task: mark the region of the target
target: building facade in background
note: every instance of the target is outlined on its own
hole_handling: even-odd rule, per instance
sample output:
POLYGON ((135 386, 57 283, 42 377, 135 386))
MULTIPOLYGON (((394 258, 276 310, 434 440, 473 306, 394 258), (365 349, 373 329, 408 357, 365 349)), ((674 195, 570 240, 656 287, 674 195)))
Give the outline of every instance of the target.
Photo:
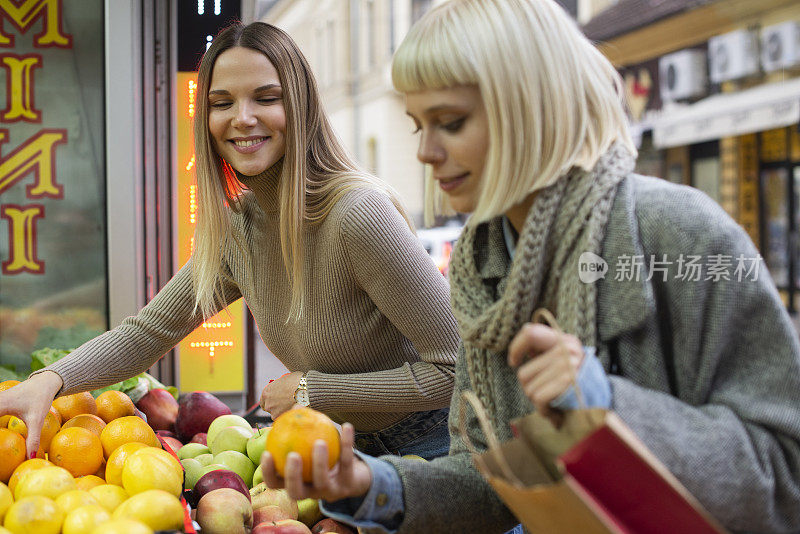
POLYGON ((418 138, 410 134, 415 128, 406 113, 402 96, 392 88, 390 68, 392 55, 414 21, 441 0, 277 0, 261 19, 282 28, 292 36, 306 55, 317 78, 327 110, 338 134, 351 152, 363 165, 396 188, 417 225, 422 225, 424 168, 415 158, 418 138))
POLYGON ((639 171, 699 188, 718 202, 749 234, 759 250, 790 312, 796 312, 800 303, 800 134, 800 3, 792 0, 653 0, 596 0, 587 3, 584 30, 623 74, 633 132, 640 146, 639 171))

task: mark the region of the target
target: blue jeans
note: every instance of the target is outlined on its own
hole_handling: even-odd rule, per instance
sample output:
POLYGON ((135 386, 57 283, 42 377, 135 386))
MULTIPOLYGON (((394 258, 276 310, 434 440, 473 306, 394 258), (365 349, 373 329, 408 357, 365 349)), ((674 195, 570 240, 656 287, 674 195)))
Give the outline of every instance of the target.
POLYGON ((355 436, 355 445, 358 450, 371 456, 390 455, 396 455, 401 456, 411 454, 430 460, 434 458, 447 455, 449 451, 450 439, 447 421, 449 413, 449 408, 443 408, 438 410, 414 413, 386 428, 375 432, 357 432, 355 436))

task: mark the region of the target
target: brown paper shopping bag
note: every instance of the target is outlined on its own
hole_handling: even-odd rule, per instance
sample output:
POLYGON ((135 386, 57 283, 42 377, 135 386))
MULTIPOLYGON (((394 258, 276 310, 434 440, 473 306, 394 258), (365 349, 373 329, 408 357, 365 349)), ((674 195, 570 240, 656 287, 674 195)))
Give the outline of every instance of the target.
MULTIPOLYGON (((556 421, 535 412, 512 422, 515 437, 501 445, 480 401, 472 391, 462 393, 459 423, 460 433, 479 471, 528 531, 537 534, 635 534, 717 534, 725 532, 697 501, 614 413, 603 409, 585 408, 577 384, 573 384, 581 408, 560 413, 556 421), (476 450, 467 433, 464 412, 467 403, 472 406, 488 445, 488 451, 481 453, 476 450)), ((549 312, 536 311, 534 320, 542 317, 561 333, 549 312)))

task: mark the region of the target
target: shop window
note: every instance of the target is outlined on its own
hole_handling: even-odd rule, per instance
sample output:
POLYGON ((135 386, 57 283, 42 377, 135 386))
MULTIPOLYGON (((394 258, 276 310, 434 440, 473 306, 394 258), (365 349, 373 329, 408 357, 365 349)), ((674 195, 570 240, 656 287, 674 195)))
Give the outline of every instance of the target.
POLYGON ((800 161, 798 161, 797 139, 792 128, 782 128, 759 133, 761 167, 760 174, 761 214, 761 253, 773 279, 790 312, 795 313, 798 309, 796 301, 800 296, 800 241, 798 234, 800 227, 800 161))
POLYGON ((704 192, 710 197, 719 203, 720 199, 720 170, 719 147, 718 142, 713 142, 694 145, 690 148, 692 185, 704 192))
POLYGON ((40 348, 73 349, 108 328, 107 300, 104 129, 104 1, 87 0, 80 2, 52 2, 53 9, 34 16, 34 2, 22 3, 17 13, 5 13, 12 20, 4 28, 13 41, 0 57, 5 82, 4 108, 0 113, 0 339, 0 381, 11 377, 10 372, 24 377, 31 371, 31 352, 40 348))
POLYGON ((783 289, 787 287, 789 279, 789 253, 788 182, 788 174, 785 168, 774 168, 761 171, 762 197, 762 203, 764 218, 764 230, 762 238, 764 258, 771 275, 777 287, 783 289))

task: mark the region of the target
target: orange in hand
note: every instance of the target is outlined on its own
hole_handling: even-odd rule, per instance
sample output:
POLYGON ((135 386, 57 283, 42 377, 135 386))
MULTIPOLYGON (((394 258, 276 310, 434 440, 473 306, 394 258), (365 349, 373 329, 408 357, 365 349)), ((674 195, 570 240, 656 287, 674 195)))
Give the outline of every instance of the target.
POLYGON ((328 446, 328 465, 331 469, 338 461, 340 453, 340 438, 338 430, 334 423, 326 415, 307 407, 301 407, 292 409, 280 415, 274 422, 267 436, 266 449, 273 457, 276 472, 283 477, 285 468, 287 455, 291 452, 297 452, 302 457, 302 477, 305 482, 312 482, 312 453, 314 441, 323 440, 328 446))

